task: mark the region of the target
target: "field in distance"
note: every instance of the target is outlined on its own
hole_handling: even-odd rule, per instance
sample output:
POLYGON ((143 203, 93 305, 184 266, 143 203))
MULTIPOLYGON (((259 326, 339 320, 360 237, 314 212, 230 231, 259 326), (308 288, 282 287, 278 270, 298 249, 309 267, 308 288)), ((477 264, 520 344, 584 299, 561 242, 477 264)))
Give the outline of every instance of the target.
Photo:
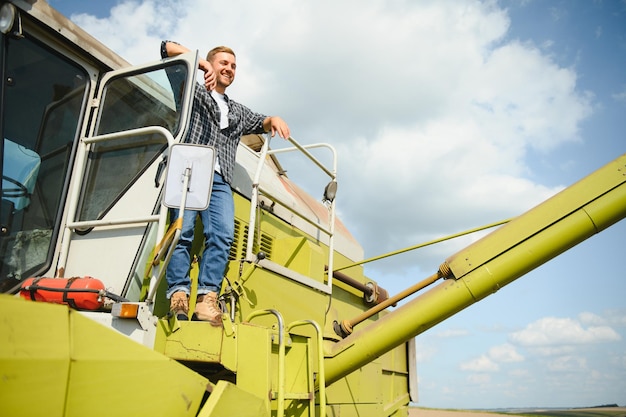
POLYGON ((549 408, 543 409, 539 408, 535 409, 486 411, 470 410, 449 410, 412 407, 409 412, 409 417, 505 417, 518 416, 541 417, 626 417, 626 407, 601 407, 583 408, 561 409, 553 409, 549 408))

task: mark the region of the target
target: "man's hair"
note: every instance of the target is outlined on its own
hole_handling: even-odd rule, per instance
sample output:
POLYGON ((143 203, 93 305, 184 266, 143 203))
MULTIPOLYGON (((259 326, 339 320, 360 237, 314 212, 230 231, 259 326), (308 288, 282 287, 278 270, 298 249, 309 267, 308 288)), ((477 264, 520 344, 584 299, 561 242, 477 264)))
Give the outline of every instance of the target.
POLYGON ((221 52, 223 52, 236 56, 234 52, 231 48, 224 46, 217 46, 209 51, 206 58, 207 61, 211 62, 215 55, 221 52))

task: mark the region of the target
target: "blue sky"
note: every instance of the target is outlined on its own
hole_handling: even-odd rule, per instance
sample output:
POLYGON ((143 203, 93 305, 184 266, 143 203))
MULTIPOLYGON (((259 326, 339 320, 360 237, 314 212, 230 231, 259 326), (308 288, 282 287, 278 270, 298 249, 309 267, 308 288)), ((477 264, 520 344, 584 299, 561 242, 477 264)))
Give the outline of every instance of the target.
MULTIPOLYGON (((135 65, 157 59, 160 39, 174 39, 203 53, 216 44, 228 44, 238 52, 238 79, 229 91, 231 97, 261 112, 280 114, 289 122, 293 136, 302 143, 330 142, 339 150, 339 207, 341 218, 363 246, 367 258, 519 214, 626 152, 626 2, 590 0, 451 1, 263 1, 242 0, 218 4, 200 1, 77 1, 49 0, 52 5, 135 65)), ((420 406, 441 408, 574 407, 615 403, 626 406, 626 221, 622 221, 450 319, 417 337, 420 406)), ((479 237, 471 236, 367 265, 366 273, 393 294, 432 274, 444 259, 479 237)))

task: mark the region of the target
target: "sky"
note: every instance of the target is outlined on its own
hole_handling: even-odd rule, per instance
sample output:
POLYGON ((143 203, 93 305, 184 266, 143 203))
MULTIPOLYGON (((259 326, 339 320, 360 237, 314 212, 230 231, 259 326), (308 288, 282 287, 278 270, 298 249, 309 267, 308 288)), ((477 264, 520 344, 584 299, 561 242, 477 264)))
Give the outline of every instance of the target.
MULTIPOLYGON (((213 46, 225 43, 237 51, 237 79, 228 91, 230 97, 261 113, 281 115, 289 124, 293 138, 304 144, 327 142, 336 147, 339 159, 337 209, 342 220, 362 245, 366 259, 518 215, 626 152, 626 0, 527 0, 493 1, 330 0, 209 2, 204 0, 168 1, 145 0, 123 1, 49 0, 50 4, 134 65, 157 60, 160 39, 172 39, 204 54, 213 46)), ((441 408, 576 407, 626 403, 626 221, 622 221, 417 337, 419 406, 441 408)), ((473 234, 365 265, 366 274, 394 294, 433 274, 444 260, 483 235, 473 234)), ((306 176, 295 167, 287 175, 306 176)))

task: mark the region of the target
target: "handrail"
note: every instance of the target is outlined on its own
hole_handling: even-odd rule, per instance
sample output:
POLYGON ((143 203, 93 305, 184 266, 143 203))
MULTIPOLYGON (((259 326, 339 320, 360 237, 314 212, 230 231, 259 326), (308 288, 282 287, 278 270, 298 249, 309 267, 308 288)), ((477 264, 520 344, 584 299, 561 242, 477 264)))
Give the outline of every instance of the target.
POLYGON ((88 144, 117 139, 121 139, 132 136, 152 133, 161 134, 166 138, 170 146, 174 143, 174 139, 169 130, 166 129, 160 126, 147 126, 149 127, 144 127, 132 129, 116 132, 88 137, 82 138, 82 143, 88 144))
MULTIPOLYGON (((318 167, 324 173, 330 177, 331 181, 336 181, 337 163, 336 150, 331 145, 322 143, 307 145, 300 145, 293 137, 286 138, 294 147, 269 150, 271 135, 266 133, 266 138, 259 153, 259 162, 253 179, 250 212, 246 253, 246 260, 253 263, 257 258, 252 254, 255 236, 256 212, 260 194, 281 205, 294 214, 322 232, 326 234, 329 238, 329 248, 328 271, 332 271, 334 252, 335 202, 333 198, 329 205, 329 226, 327 228, 320 224, 313 221, 300 211, 283 202, 277 197, 268 192, 260 184, 260 177, 268 155, 274 155, 280 153, 299 151, 318 167), (308 149, 318 148, 325 147, 331 151, 333 163, 332 169, 329 169, 310 153, 308 149)), ((332 289, 332 275, 330 272, 327 276, 327 287, 330 292, 332 289)))
POLYGON ((82 227, 101 227, 114 225, 119 226, 135 225, 141 223, 159 222, 162 217, 158 215, 124 219, 112 220, 98 220, 76 221, 80 191, 83 186, 83 183, 90 145, 94 143, 108 141, 130 137, 137 135, 152 134, 161 134, 167 141, 169 149, 174 142, 174 138, 168 130, 160 126, 150 126, 117 132, 89 137, 83 137, 80 142, 76 158, 76 173, 72 183, 71 190, 68 201, 68 218, 64 228, 57 270, 64 271, 69 253, 69 248, 72 237, 72 233, 75 228, 82 227))
POLYGON ((285 148, 272 150, 267 153, 272 154, 291 152, 295 150, 300 150, 304 154, 321 169, 329 176, 334 179, 336 175, 337 165, 336 152, 333 146, 329 144, 324 143, 312 144, 303 146, 298 143, 291 137, 287 139, 294 144, 294 148, 285 148), (319 147, 325 147, 331 150, 334 156, 333 161, 333 169, 334 170, 330 171, 309 152, 306 150, 319 147))
MULTIPOLYGON (((314 386, 316 383, 319 391, 319 400, 320 412, 318 417, 326 417, 326 400, 324 362, 323 337, 322 330, 318 323, 312 320, 301 320, 290 323, 286 329, 287 334, 295 327, 305 325, 311 325, 316 331, 317 342, 318 376, 318 380, 314 382, 314 386)), ((312 405, 310 408, 312 411, 311 415, 314 415, 314 403, 315 399, 313 395, 311 399, 312 405)))
POLYGON ((72 229, 91 228, 101 227, 108 226, 119 226, 136 224, 141 223, 148 223, 157 222, 161 216, 158 215, 152 215, 148 216, 113 220, 101 220, 81 221, 67 222, 67 227, 72 229))
MULTIPOLYGON (((299 216, 308 223, 324 232, 328 235, 332 234, 332 230, 321 225, 317 223, 313 220, 305 216, 302 216, 300 212, 295 208, 288 206, 283 207, 294 214, 299 216)), ((277 196, 275 196, 265 188, 259 185, 259 193, 273 201, 279 201, 277 196)))
POLYGON ((249 322, 255 317, 271 314, 276 317, 278 324, 278 343, 279 347, 278 368, 278 373, 277 380, 278 378, 277 395, 277 417, 284 417, 285 389, 285 352, 286 348, 285 344, 284 327, 284 321, 282 315, 277 310, 271 309, 266 309, 264 310, 259 310, 251 312, 244 321, 249 322))

